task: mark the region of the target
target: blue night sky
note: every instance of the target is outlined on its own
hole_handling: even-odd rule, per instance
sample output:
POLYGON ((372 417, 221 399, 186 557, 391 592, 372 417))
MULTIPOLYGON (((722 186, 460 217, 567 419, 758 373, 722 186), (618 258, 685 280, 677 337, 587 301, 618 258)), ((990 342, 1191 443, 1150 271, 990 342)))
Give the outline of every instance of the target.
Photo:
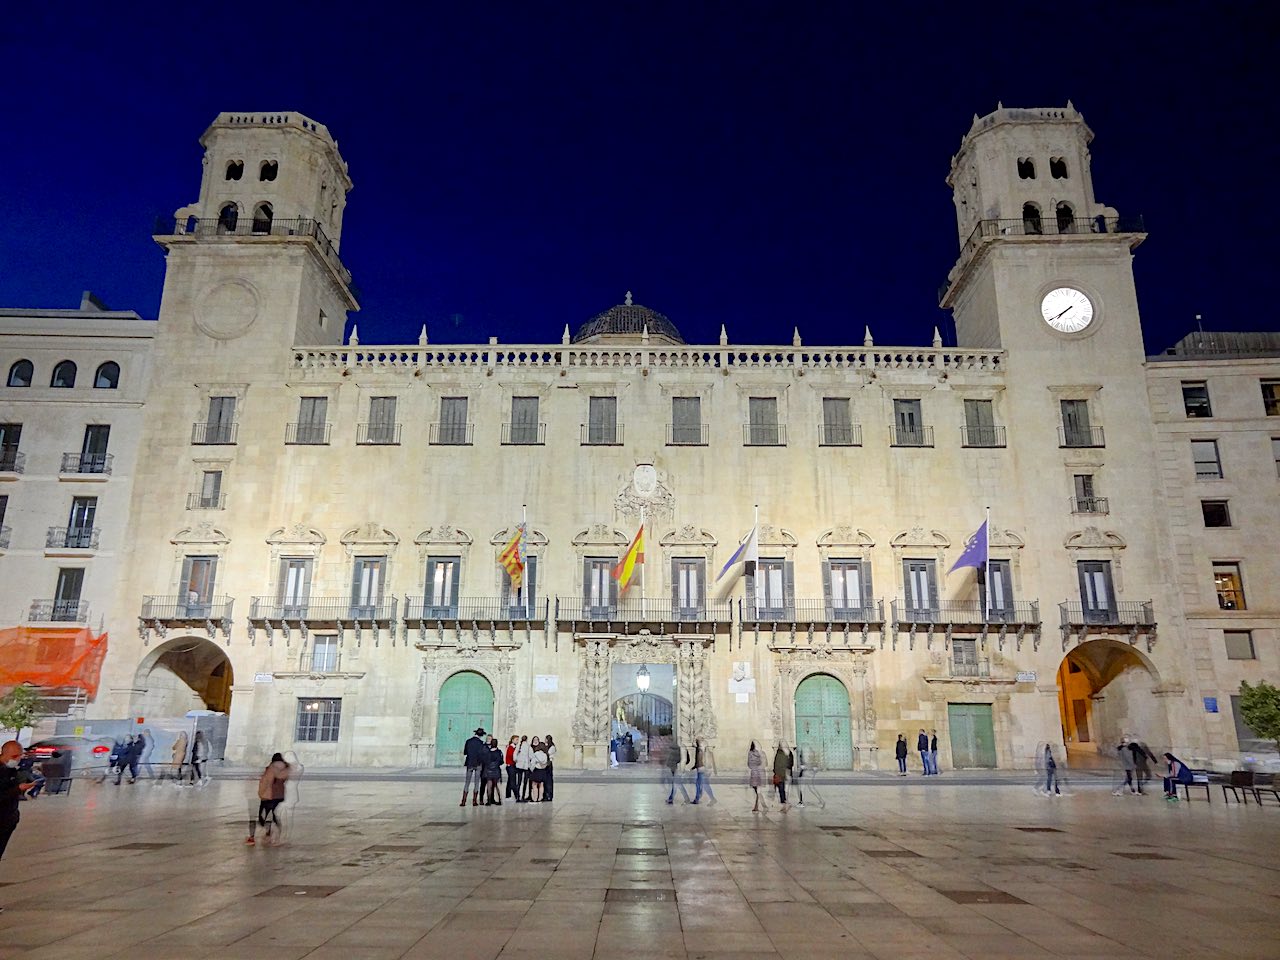
POLYGON ((374 14, 368 5, 290 7, 284 3, 164 5, 151 17, 134 5, 71 5, 8 11, 0 46, 5 73, 0 164, 7 214, 0 228, 0 307, 73 307, 88 288, 114 307, 156 317, 163 278, 162 252, 149 237, 155 219, 197 198, 202 132, 219 111, 300 111, 326 124, 339 141, 355 183, 344 224, 343 256, 362 292, 361 341, 414 342, 424 321, 434 342, 547 342, 634 290, 635 300, 669 315, 691 342, 713 342, 723 322, 733 343, 782 343, 798 325, 807 343, 858 342, 867 323, 880 343, 927 343, 935 323, 952 339, 935 294, 958 251, 947 164, 974 115, 1007 106, 1056 106, 1072 99, 1094 130, 1093 171, 1098 200, 1145 218, 1150 235, 1135 257, 1148 351, 1160 350, 1189 330, 1200 312, 1207 329, 1275 329, 1280 323, 1258 300, 1280 252, 1264 184, 1278 171, 1277 19, 1264 4, 1056 4, 920 5, 869 14, 862 4, 734 3, 460 4, 374 14))

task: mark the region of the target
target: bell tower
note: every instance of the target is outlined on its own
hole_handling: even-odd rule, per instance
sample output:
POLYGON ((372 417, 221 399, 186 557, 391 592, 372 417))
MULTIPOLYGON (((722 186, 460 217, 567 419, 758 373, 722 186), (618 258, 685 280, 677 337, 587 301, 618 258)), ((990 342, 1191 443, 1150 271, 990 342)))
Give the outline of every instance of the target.
POLYGON ((162 378, 167 370, 186 380, 195 371, 202 377, 230 375, 234 371, 266 365, 280 366, 292 345, 341 344, 348 311, 359 310, 349 274, 340 257, 343 212, 352 183, 337 143, 322 124, 295 113, 221 113, 202 136, 203 170, 198 199, 158 226, 156 240, 166 251, 166 273, 156 345, 162 378))

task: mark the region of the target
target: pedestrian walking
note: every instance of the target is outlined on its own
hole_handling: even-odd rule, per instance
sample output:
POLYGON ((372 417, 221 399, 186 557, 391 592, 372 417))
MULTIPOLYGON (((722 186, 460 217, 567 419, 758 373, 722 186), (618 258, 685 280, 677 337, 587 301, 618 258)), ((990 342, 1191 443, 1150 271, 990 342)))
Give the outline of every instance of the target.
POLYGON ((19 805, 20 797, 31 787, 31 781, 18 768, 23 752, 21 745, 17 740, 9 740, 0 747, 0 859, 2 859, 9 840, 16 829, 20 820, 19 805))
POLYGON ((791 777, 791 784, 797 799, 796 806, 804 807, 803 777, 807 763, 807 749, 797 744, 792 754, 791 777))
POLYGON ((513 735, 510 739, 505 751, 505 763, 507 776, 505 794, 505 799, 513 799, 518 801, 520 794, 519 770, 516 764, 515 754, 519 743, 518 736, 513 735))
POLYGON ((1049 796, 1051 786, 1053 795, 1061 795, 1060 786, 1057 773, 1057 765, 1050 745, 1045 743, 1043 753, 1043 768, 1045 775, 1044 795, 1049 796))
POLYGON ((502 801, 498 796, 502 773, 504 759, 502 750, 498 746, 497 738, 489 737, 484 767, 484 790, 485 798, 484 805, 501 805, 502 801))
POLYGON ((695 738, 693 757, 693 766, 695 781, 695 795, 692 803, 699 804, 705 791, 708 798, 708 803, 713 804, 717 802, 711 785, 711 778, 708 766, 714 772, 714 756, 710 747, 703 744, 700 738, 695 738))
POLYGON ((552 735, 548 734, 543 741, 544 751, 547 755, 547 763, 544 775, 544 801, 552 803, 554 795, 554 762, 556 754, 556 748, 552 735))
POLYGON ((257 816, 249 819, 249 835, 246 841, 246 845, 255 845, 257 826, 264 826, 266 831, 265 839, 268 844, 274 843, 273 828, 279 829, 282 825, 275 810, 285 798, 285 784, 290 774, 290 767, 281 754, 277 752, 272 757, 259 779, 257 794, 259 801, 257 816))
POLYGON ((899 775, 905 777, 907 774, 907 766, 908 746, 904 734, 899 733, 895 746, 895 755, 898 765, 899 775))
POLYGON ((609 745, 610 767, 615 768, 619 767, 618 758, 618 736, 615 734, 611 737, 609 745))
POLYGON ((194 786, 198 781, 203 787, 208 781, 205 769, 208 760, 209 752, 208 741, 203 731, 197 730, 192 741, 191 758, 191 782, 194 786))
POLYGON ((517 802, 524 803, 529 801, 531 793, 532 782, 531 778, 532 760, 532 749, 529 743, 527 735, 521 736, 515 753, 519 786, 518 791, 517 802))
POLYGON ((772 773, 772 782, 776 789, 782 810, 786 812, 788 808, 788 804, 786 792, 786 784, 791 764, 790 755, 779 742, 776 746, 773 762, 772 773))
POLYGON ((483 777, 483 769, 487 754, 487 745, 480 739, 485 733, 484 729, 477 727, 470 738, 465 741, 462 756, 465 767, 464 787, 459 807, 465 806, 469 789, 472 799, 472 806, 478 806, 483 777))
POLYGON ((1124 776, 1124 784, 1118 784, 1112 795, 1121 796, 1126 789, 1133 795, 1137 795, 1139 791, 1135 783, 1136 762, 1127 737, 1122 737, 1116 750, 1124 776))
POLYGON ((682 778, 680 769, 682 762, 686 762, 678 741, 673 737, 670 742, 667 749, 664 767, 665 771, 664 779, 669 787, 669 793, 665 803, 674 804, 675 789, 679 789, 685 803, 691 802, 682 778))
POLYGON ((763 754, 757 747, 756 743, 752 740, 747 755, 747 761, 749 784, 754 794, 755 802, 752 812, 759 812, 759 789, 763 784, 763 770, 765 759, 763 754))
POLYGON ((928 736, 923 728, 920 728, 917 740, 917 752, 919 753, 922 765, 922 775, 926 776, 930 775, 930 766, 928 757, 929 747, 929 740, 928 736))
POLYGON ((1144 742, 1135 740, 1130 742, 1130 748, 1135 764, 1135 777, 1138 795, 1143 793, 1142 787, 1144 783, 1152 777, 1150 764, 1158 761, 1156 757, 1144 742))
POLYGON ((940 772, 938 764, 938 741, 936 729, 931 728, 930 742, 929 747, 929 761, 930 771, 932 775, 939 775, 940 772))
POLYGON ((171 749, 171 757, 172 771, 175 785, 181 785, 187 755, 188 737, 186 731, 180 731, 171 749))

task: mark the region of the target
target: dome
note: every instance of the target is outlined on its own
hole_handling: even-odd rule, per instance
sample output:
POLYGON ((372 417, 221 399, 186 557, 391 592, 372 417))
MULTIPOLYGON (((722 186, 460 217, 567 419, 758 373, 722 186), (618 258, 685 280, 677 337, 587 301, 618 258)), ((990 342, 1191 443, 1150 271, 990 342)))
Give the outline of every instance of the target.
POLYGON ((651 338, 659 338, 681 344, 685 342, 679 331, 668 317, 654 310, 631 302, 631 296, 628 292, 625 302, 598 314, 583 323, 572 336, 571 343, 589 342, 602 337, 614 337, 639 340, 646 328, 651 338))

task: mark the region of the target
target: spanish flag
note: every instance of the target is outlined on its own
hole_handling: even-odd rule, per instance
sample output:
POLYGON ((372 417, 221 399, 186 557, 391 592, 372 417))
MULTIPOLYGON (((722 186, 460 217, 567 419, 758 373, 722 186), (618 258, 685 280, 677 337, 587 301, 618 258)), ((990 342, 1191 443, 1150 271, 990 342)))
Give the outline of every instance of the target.
POLYGON ((612 576, 618 583, 619 595, 623 595, 629 586, 634 574, 636 565, 644 563, 644 527, 642 524, 626 552, 612 570, 612 576))
POLYGON ((523 523, 517 525, 515 533, 510 540, 497 555, 497 561, 506 571, 510 580, 511 588, 513 594, 521 589, 523 580, 523 574, 525 567, 525 547, 524 542, 525 528, 523 523))

